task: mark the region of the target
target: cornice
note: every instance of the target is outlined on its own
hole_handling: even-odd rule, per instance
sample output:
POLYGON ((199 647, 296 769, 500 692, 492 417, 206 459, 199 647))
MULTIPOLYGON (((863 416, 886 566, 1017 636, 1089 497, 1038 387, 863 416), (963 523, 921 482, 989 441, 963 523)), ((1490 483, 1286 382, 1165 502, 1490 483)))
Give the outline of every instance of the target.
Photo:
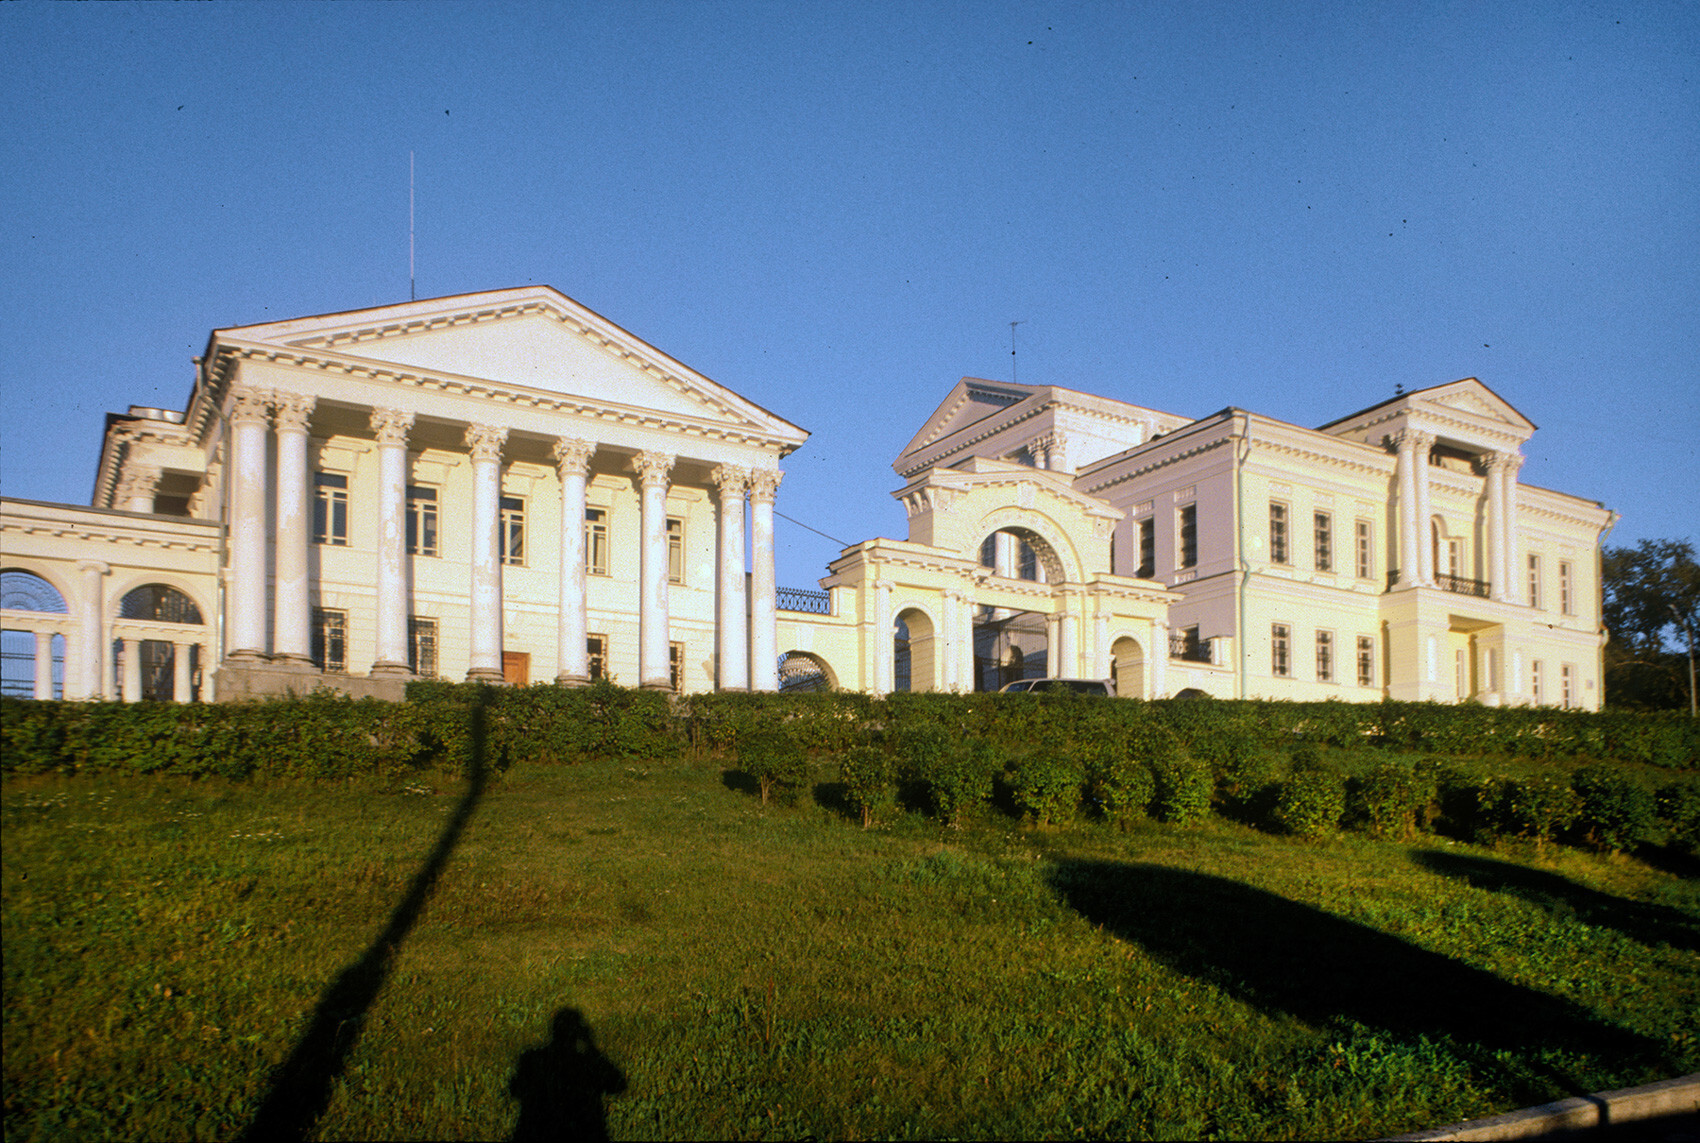
POLYGON ((1337 438, 1325 438, 1358 449, 1368 450, 1368 454, 1361 459, 1354 459, 1336 452, 1326 452, 1304 447, 1295 443, 1278 441, 1267 437, 1249 437, 1253 451, 1270 452, 1367 474, 1385 477, 1392 474, 1396 462, 1394 458, 1374 446, 1351 441, 1341 441, 1337 438))
MULTIPOLYGON (((172 522, 203 526, 197 530, 205 534, 157 532, 123 527, 91 528, 86 521, 55 521, 42 517, 26 520, 7 514, 0 522, 0 533, 35 536, 119 545, 126 544, 137 547, 192 552, 215 552, 218 546, 218 524, 173 517, 172 522)), ((82 511, 104 511, 96 508, 82 511)))
MULTIPOLYGON (((1192 458, 1231 445, 1232 438, 1226 434, 1203 440, 1194 445, 1171 452, 1166 452, 1117 475, 1103 478, 1094 477, 1090 483, 1077 480, 1076 486, 1089 495, 1100 495, 1102 491, 1192 458)), ((1107 469, 1099 471, 1111 471, 1116 466, 1112 465, 1107 469)), ((1173 439, 1165 436, 1159 440, 1168 441, 1173 439)))
POLYGON ((577 418, 768 449, 787 455, 803 442, 756 430, 725 426, 613 402, 591 402, 570 396, 441 371, 418 371, 375 361, 334 354, 226 339, 220 346, 219 374, 227 380, 230 364, 240 360, 284 365, 353 377, 368 381, 433 391, 516 407, 571 415, 577 418))

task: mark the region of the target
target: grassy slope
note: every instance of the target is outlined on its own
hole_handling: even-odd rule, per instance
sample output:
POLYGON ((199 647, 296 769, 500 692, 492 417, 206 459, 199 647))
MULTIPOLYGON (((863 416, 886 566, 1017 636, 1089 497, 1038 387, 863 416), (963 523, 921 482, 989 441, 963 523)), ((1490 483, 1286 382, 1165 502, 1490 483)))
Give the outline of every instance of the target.
POLYGON ((234 1136, 244 1127, 332 981, 358 962, 375 971, 376 1000, 332 1021, 353 1042, 315 1130, 326 1138, 505 1136, 521 1113, 542 1114, 531 1077, 548 1070, 554 1095, 596 1110, 600 1088, 612 1137, 1146 1136, 1365 1137, 1700 1069, 1700 886, 1638 864, 1553 849, 1540 858, 1427 840, 1409 846, 1352 837, 1313 846, 1216 820, 1187 830, 1148 824, 1124 834, 1098 825, 1029 833, 988 809, 959 833, 907 814, 867 833, 814 801, 767 808, 714 765, 640 768, 614 762, 515 771, 484 792, 430 902, 388 956, 362 961, 454 811, 460 790, 414 793, 290 784, 263 787, 147 780, 12 780, 4 787, 5 1138, 234 1136), (540 1051, 558 1014, 580 1014, 596 1049, 540 1051))

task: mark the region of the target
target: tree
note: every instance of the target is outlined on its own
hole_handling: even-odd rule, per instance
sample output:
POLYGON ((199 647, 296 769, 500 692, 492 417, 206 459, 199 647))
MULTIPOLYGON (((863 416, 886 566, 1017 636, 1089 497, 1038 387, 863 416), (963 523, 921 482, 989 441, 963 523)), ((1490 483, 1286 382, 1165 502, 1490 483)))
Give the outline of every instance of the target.
POLYGON ((1607 548, 1603 554, 1604 620, 1610 636, 1606 656, 1607 693, 1614 704, 1660 708, 1692 707, 1694 699, 1688 662, 1693 651, 1690 633, 1700 633, 1700 570, 1691 541, 1641 540, 1635 547, 1607 548))

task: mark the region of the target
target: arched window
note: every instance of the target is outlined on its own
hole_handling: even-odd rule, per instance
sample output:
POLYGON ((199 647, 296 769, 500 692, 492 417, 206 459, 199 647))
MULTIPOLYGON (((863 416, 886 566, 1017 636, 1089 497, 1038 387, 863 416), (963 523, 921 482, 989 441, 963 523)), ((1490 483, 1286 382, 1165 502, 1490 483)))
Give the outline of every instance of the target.
POLYGON ((68 613, 68 607, 63 597, 53 585, 41 577, 29 572, 17 570, 0 571, 0 608, 15 610, 64 614, 68 613))
POLYGON ((779 688, 782 693, 798 693, 831 691, 834 687, 830 670, 824 661, 807 652, 793 651, 781 655, 779 665, 779 688))
POLYGON ((202 615, 192 600, 180 590, 161 584, 149 584, 135 589, 125 595, 119 606, 119 618, 126 619, 166 621, 199 625, 203 623, 202 615))

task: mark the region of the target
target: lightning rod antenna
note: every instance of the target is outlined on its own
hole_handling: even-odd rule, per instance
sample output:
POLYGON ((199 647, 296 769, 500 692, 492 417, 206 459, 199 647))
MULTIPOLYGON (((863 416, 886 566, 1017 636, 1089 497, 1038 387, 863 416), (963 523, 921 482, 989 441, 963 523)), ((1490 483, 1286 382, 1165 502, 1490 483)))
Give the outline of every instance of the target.
POLYGON ((1012 383, 1017 383, 1016 350, 1016 326, 1025 323, 1025 319, 1010 322, 1011 332, 1012 383))
POLYGON ((409 168, 409 260, 410 300, 416 300, 415 277, 415 243, 414 220, 414 152, 410 149, 409 168))

